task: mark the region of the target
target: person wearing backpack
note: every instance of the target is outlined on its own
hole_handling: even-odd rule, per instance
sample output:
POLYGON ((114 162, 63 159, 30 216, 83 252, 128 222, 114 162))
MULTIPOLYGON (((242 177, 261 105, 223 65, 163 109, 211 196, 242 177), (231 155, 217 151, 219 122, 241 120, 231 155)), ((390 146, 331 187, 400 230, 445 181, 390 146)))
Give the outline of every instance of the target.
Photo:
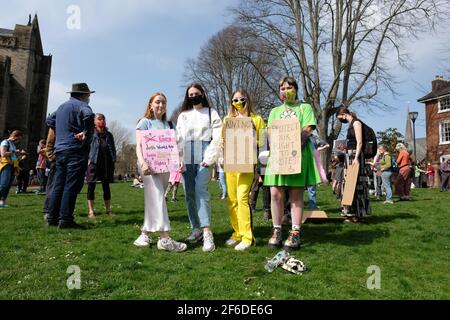
POLYGON ((373 130, 359 120, 354 112, 350 112, 346 106, 342 104, 337 113, 337 119, 344 124, 348 123, 349 127, 347 133, 347 159, 346 167, 355 164, 359 164, 359 171, 353 201, 351 208, 344 207, 344 215, 347 217, 346 222, 358 223, 364 217, 370 214, 371 210, 369 194, 369 178, 365 161, 366 158, 373 158, 376 154, 376 139, 375 141, 371 138, 373 130), (375 145, 375 150, 372 149, 375 145))
POLYGON ((392 184, 391 179, 393 172, 393 159, 387 150, 384 145, 380 145, 378 149, 381 156, 380 165, 381 171, 382 185, 385 190, 386 194, 386 200, 382 203, 387 204, 393 204, 392 195, 392 184))
POLYGON ((22 151, 17 150, 16 145, 23 138, 23 134, 20 130, 15 130, 10 134, 9 138, 2 141, 0 147, 1 158, 0 165, 0 209, 10 207, 6 204, 6 200, 8 196, 11 185, 15 176, 17 176, 19 172, 19 165, 18 156, 25 153, 22 149, 22 151))

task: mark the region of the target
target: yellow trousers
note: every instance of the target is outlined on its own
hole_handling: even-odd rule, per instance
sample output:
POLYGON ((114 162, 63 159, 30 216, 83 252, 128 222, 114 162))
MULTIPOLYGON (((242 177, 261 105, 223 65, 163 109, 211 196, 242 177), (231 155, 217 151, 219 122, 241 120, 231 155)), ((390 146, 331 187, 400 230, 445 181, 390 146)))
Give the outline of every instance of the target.
POLYGON ((254 243, 254 239, 252 229, 252 219, 249 201, 249 195, 254 177, 254 173, 225 173, 228 197, 228 205, 231 224, 234 231, 231 237, 235 240, 243 242, 250 245, 254 243))

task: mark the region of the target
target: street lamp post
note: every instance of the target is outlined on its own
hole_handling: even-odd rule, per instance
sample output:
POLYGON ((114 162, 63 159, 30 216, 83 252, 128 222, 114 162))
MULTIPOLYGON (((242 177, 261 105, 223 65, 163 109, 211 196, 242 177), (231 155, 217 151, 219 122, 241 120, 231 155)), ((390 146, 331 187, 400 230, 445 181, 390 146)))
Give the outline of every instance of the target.
POLYGON ((413 134, 414 152, 414 160, 416 163, 417 165, 416 149, 416 145, 415 128, 415 122, 418 117, 418 112, 409 112, 409 117, 413 124, 413 134))

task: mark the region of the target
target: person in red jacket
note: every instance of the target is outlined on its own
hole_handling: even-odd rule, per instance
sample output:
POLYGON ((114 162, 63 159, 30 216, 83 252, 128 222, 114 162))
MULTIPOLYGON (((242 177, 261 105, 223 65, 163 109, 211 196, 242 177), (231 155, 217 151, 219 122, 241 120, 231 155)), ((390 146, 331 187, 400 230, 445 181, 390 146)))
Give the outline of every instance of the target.
POLYGON ((427 181, 427 187, 432 188, 434 185, 435 170, 433 166, 432 166, 430 162, 428 162, 426 171, 427 181))
POLYGON ((411 180, 411 166, 412 160, 410 155, 403 143, 398 143, 396 146, 396 150, 400 152, 397 158, 397 161, 399 169, 399 173, 395 184, 397 193, 401 201, 410 200, 411 180))

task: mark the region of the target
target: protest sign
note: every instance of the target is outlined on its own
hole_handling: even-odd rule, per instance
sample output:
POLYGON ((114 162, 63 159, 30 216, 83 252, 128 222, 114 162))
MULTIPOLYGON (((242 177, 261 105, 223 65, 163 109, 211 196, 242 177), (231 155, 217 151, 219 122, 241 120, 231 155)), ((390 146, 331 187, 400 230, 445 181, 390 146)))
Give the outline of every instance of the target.
POLYGON ((164 129, 162 130, 144 130, 140 131, 143 156, 145 161, 152 171, 156 173, 176 172, 179 168, 179 155, 177 146, 175 130, 171 129, 164 129))
POLYGON ((247 173, 254 172, 254 165, 256 162, 256 140, 254 134, 253 124, 250 117, 244 117, 240 118, 227 118, 224 125, 224 172, 234 172, 247 173))
POLYGON ((301 129, 298 119, 282 119, 273 121, 270 130, 270 158, 269 162, 270 168, 270 174, 282 174, 284 175, 297 174, 301 172, 301 129))

